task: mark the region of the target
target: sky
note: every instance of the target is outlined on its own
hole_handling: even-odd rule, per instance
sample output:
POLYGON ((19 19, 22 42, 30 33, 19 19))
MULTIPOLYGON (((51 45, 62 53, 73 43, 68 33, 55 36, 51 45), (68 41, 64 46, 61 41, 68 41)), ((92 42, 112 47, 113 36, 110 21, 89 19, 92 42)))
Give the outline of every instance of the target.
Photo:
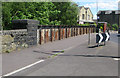
POLYGON ((97 19, 97 15, 96 15, 99 10, 118 10, 118 3, 120 0, 72 0, 78 4, 78 6, 82 6, 89 7, 91 10, 94 16, 94 19, 97 19), (97 4, 98 4, 98 5, 97 6, 97 4))

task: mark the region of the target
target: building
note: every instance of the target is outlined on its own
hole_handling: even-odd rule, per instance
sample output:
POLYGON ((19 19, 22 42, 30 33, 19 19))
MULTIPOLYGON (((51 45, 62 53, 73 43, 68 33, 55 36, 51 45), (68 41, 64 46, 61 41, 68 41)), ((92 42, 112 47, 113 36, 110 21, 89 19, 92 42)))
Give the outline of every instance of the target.
POLYGON ((120 10, 120 0, 118 3, 118 10, 120 10))
POLYGON ((93 19, 94 22, 97 23, 97 19, 93 19))
POLYGON ((86 9, 84 6, 80 6, 82 7, 79 7, 78 20, 79 25, 80 24, 89 23, 93 23, 94 22, 93 19, 93 15, 90 9, 90 8, 87 7, 86 9))
MULTIPOLYGON (((119 22, 118 26, 119 24, 119 27, 118 33, 120 34, 120 15, 118 18, 119 22)), ((120 12, 120 0, 118 3, 118 9, 120 12)))
POLYGON ((104 11, 100 11, 97 13, 98 19, 97 18, 98 22, 106 22, 112 25, 114 24, 118 24, 119 26, 119 20, 120 14, 120 10, 102 10, 104 11))

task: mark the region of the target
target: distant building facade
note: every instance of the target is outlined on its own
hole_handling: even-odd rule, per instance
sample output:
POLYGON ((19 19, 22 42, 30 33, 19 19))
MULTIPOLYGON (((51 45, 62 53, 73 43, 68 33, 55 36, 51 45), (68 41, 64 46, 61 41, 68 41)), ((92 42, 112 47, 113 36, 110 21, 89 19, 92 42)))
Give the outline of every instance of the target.
POLYGON ((118 3, 118 7, 119 15, 119 29, 120 27, 120 0, 118 3))
MULTIPOLYGON (((119 14, 119 20, 118 18, 119 21, 119 25, 118 23, 119 27, 118 33, 120 34, 120 16, 119 14)), ((120 12, 120 0, 118 3, 118 9, 120 12)))
POLYGON ((91 8, 85 8, 84 6, 80 6, 82 7, 79 7, 78 19, 78 23, 81 24, 94 22, 93 19, 93 15, 90 9, 91 8))
POLYGON ((99 11, 97 14, 98 18, 98 22, 106 22, 112 25, 114 24, 118 24, 119 26, 119 20, 120 14, 120 10, 105 10, 103 11, 99 11))
POLYGON ((118 10, 120 10, 120 0, 118 3, 118 10))

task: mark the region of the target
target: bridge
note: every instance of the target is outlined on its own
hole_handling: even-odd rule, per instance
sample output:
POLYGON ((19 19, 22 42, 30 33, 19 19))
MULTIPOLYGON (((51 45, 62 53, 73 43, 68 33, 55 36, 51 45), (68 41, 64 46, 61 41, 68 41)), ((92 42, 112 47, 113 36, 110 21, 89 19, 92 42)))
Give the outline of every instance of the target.
MULTIPOLYGON (((27 25, 25 21, 25 25, 29 26, 31 27, 26 30, 28 31, 24 30, 24 32, 27 32, 28 37, 30 37, 27 42, 28 47, 21 50, 16 50, 13 52, 7 53, 3 53, 2 56, 2 75, 5 76, 53 76, 108 76, 113 77, 113 76, 117 77, 119 75, 118 70, 118 62, 120 59, 118 51, 119 46, 118 46, 120 42, 119 41, 120 38, 117 36, 117 32, 113 31, 110 31, 110 41, 106 42, 106 43, 105 47, 102 42, 98 48, 96 45, 96 34, 94 28, 96 27, 92 26, 88 27, 74 26, 57 26, 59 27, 53 26, 44 26, 38 25, 38 28, 35 29, 32 27, 36 26, 33 22, 29 22, 27 25), (88 33, 90 33, 90 45, 88 45, 89 35, 88 33), (36 34, 32 34, 32 32, 36 32, 36 34), (32 28, 33 30, 30 29, 32 28), (33 42, 35 43, 30 43, 33 42)), ((22 36, 24 35, 19 35, 22 36)))

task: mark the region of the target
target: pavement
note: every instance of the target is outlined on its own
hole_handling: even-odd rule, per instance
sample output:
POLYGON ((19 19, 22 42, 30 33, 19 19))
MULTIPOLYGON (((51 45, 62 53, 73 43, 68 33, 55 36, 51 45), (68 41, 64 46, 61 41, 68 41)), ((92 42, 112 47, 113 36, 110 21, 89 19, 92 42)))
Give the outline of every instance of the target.
POLYGON ((118 59, 119 61, 118 54, 118 45, 117 34, 112 32, 111 35, 111 40, 105 44, 107 45, 105 46, 96 47, 95 39, 95 35, 97 34, 91 34, 91 45, 88 45, 88 36, 87 34, 69 38, 63 40, 59 40, 51 43, 51 42, 42 45, 34 46, 35 47, 25 49, 20 51, 8 53, 2 55, 2 69, 3 67, 2 74, 4 75, 19 69, 29 65, 29 66, 31 67, 13 74, 11 75, 14 76, 118 76, 118 59), (64 49, 64 53, 56 55, 55 56, 56 51, 63 51, 64 49), (31 64, 33 65, 34 62, 35 66, 30 66, 31 64), (44 60, 42 63, 41 60, 44 60))
MULTIPOLYGON (((29 48, 19 51, 12 52, 10 53, 6 53, 2 55, 2 69, 3 67, 2 73, 3 75, 11 72, 18 69, 28 65, 42 59, 46 59, 54 54, 55 53, 51 51, 60 50, 62 50, 70 48, 70 47, 79 45, 87 41, 88 37, 87 39, 88 35, 86 34, 84 35, 82 35, 69 38, 63 40, 59 40, 54 42, 50 42, 45 44, 36 46, 29 48)), ((93 36, 95 36, 95 34, 90 35, 93 36)))

